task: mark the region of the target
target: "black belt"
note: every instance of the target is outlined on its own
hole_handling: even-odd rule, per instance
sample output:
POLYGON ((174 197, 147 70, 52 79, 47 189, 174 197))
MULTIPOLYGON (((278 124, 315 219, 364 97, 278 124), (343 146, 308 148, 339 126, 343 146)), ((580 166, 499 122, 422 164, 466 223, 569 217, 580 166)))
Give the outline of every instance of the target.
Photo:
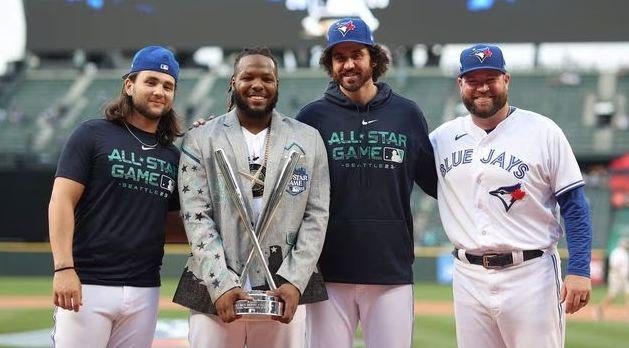
MULTIPOLYGON (((473 255, 468 253, 464 253, 467 259, 471 264, 481 265, 488 269, 502 268, 513 264, 513 257, 511 253, 489 253, 481 255, 473 255)), ((523 261, 525 261, 536 258, 543 255, 543 250, 522 250, 523 257, 523 261)), ((460 260, 458 254, 459 249, 455 248, 453 252, 454 257, 460 260)))

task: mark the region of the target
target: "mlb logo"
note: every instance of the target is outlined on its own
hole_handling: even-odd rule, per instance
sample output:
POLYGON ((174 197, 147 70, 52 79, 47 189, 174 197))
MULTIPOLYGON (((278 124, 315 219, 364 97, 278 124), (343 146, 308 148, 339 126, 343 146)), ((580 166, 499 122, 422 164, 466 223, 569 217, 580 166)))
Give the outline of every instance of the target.
POLYGON ((404 150, 390 147, 384 147, 383 151, 384 153, 382 158, 386 161, 398 163, 402 163, 404 158, 404 150))
POLYGON ((164 189, 168 191, 172 194, 174 192, 175 186, 175 182, 173 179, 166 175, 161 175, 160 182, 160 188, 164 189))
POLYGON ((160 69, 163 70, 167 71, 169 70, 169 66, 165 64, 160 64, 160 69))

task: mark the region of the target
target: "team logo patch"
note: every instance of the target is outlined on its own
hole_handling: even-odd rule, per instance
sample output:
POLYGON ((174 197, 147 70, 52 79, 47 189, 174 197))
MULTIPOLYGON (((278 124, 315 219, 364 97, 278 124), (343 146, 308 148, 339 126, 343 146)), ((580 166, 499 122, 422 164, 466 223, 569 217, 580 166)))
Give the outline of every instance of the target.
POLYGON ((483 48, 485 49, 474 49, 472 53, 472 55, 479 59, 480 62, 483 63, 485 59, 492 56, 493 55, 492 51, 488 48, 483 48))
POLYGON ((390 147, 384 147, 383 150, 384 153, 383 158, 386 162, 387 161, 398 163, 402 163, 404 158, 404 150, 399 149, 390 147))
POLYGON ((288 184, 287 188, 287 192, 292 195, 296 195, 305 191, 307 184, 309 180, 309 176, 305 168, 301 167, 296 168, 288 184))
POLYGON ((343 37, 345 37, 347 33, 348 33, 355 30, 356 28, 352 21, 351 20, 346 22, 341 22, 337 24, 337 28, 336 29, 340 32, 343 37))
POLYGON ((166 64, 160 64, 160 69, 167 71, 169 70, 169 66, 166 64))
POLYGON ((526 196, 526 192, 521 189, 521 182, 511 186, 502 186, 495 190, 489 192, 489 194, 498 198, 502 203, 507 213, 516 201, 521 200, 526 196))
POLYGON ((174 192, 175 186, 175 181, 171 178, 169 176, 165 175, 162 174, 160 180, 160 187, 168 191, 172 194, 174 192))

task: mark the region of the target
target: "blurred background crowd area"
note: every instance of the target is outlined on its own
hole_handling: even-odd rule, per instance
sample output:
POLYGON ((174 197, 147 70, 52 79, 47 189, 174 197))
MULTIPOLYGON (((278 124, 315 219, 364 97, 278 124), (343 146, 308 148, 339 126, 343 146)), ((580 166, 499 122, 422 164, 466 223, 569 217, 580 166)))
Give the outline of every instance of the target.
MULTIPOLYGON (((70 132, 83 120, 101 117, 102 105, 120 93, 122 75, 128 70, 133 53, 143 46, 155 44, 172 48, 182 66, 175 107, 186 127, 195 119, 225 113, 227 105, 227 88, 235 55, 245 46, 262 45, 271 47, 280 63, 280 99, 277 108, 286 115, 295 115, 303 105, 321 96, 329 79, 317 63, 325 44, 325 29, 334 19, 359 15, 373 28, 376 41, 388 49, 393 64, 384 79, 399 93, 419 103, 432 130, 445 121, 467 113, 461 102, 455 80, 460 50, 474 43, 497 43, 502 47, 512 79, 509 104, 549 116, 562 128, 571 143, 587 182, 587 193, 593 213, 595 257, 603 260, 620 236, 629 236, 629 27, 623 25, 629 12, 629 2, 618 0, 494 0, 188 0, 3 0, 0 5, 0 162, 0 181, 4 198, 0 212, 0 242, 45 242, 47 238, 46 211, 57 158, 70 132)), ((436 202, 417 192, 413 197, 416 240, 418 248, 449 246, 439 220, 436 202)))

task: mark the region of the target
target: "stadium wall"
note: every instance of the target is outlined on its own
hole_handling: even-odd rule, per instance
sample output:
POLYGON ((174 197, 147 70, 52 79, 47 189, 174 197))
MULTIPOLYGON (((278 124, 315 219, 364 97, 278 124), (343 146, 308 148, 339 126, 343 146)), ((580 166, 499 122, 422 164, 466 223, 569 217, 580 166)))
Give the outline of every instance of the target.
POLYGON ((0 242, 38 242, 47 241, 47 209, 55 173, 51 170, 23 170, 18 168, 0 171, 0 182, 2 186, 2 194, 3 203, 0 212, 0 242))

